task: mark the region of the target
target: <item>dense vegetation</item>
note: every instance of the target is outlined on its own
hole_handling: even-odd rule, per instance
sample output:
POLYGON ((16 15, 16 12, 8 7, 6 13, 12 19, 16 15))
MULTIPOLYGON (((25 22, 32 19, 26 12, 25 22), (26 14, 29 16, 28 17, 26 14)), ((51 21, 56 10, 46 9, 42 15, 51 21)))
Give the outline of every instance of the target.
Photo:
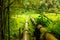
MULTIPOLYGON (((47 28, 45 29, 49 31, 47 32, 50 32, 56 35, 56 37, 60 40, 59 38, 60 36, 60 0, 10 0, 10 2, 7 0, 6 0, 3 2, 4 8, 3 10, 5 10, 6 23, 5 28, 6 26, 5 31, 6 29, 5 33, 5 37, 8 38, 9 37, 8 32, 8 16, 9 16, 9 20, 10 32, 10 37, 12 40, 20 38, 19 37, 19 30, 20 28, 20 33, 23 34, 26 21, 27 18, 28 22, 29 26, 28 25, 30 36, 32 37, 35 30, 35 26, 31 23, 30 16, 31 16, 36 19, 34 20, 39 24, 43 25, 45 27, 43 28, 47 28), (9 7, 9 11, 8 9, 9 7), (8 14, 9 12, 9 15, 8 14)), ((4 14, 2 14, 3 16, 4 19, 4 14)), ((33 40, 32 38, 31 40, 33 40)))

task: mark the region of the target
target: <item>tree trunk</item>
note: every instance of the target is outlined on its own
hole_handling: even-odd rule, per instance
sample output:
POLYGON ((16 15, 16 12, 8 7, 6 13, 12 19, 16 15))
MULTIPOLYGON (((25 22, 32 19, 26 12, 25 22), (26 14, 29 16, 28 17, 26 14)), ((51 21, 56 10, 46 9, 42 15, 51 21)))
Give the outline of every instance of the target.
POLYGON ((4 0, 0 0, 1 5, 0 10, 1 8, 0 12, 1 10, 0 15, 0 26, 1 24, 0 30, 1 28, 0 33, 0 39, 3 40, 5 39, 5 26, 6 22, 5 17, 5 12, 4 7, 5 9, 5 3, 4 5, 5 1, 4 0))

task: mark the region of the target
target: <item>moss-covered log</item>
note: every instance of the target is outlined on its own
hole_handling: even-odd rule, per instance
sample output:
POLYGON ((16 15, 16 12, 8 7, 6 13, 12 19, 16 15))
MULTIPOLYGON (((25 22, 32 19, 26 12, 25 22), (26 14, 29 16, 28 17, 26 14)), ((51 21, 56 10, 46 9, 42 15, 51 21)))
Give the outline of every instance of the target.
POLYGON ((40 30, 41 34, 40 36, 40 40, 58 40, 55 36, 47 31, 41 24, 37 24, 34 19, 35 18, 30 17, 32 18, 30 18, 32 22, 36 27, 36 28, 40 30))

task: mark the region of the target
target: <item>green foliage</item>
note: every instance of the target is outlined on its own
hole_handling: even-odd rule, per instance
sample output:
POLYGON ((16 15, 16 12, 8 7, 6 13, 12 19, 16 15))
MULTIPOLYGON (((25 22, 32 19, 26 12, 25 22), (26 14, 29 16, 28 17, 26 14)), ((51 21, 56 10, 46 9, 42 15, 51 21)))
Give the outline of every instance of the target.
POLYGON ((51 30, 51 32, 56 34, 59 39, 60 35, 60 21, 57 21, 52 27, 50 30, 51 30))
MULTIPOLYGON (((37 23, 40 24, 46 27, 47 30, 51 32, 53 32, 56 33, 59 36, 60 36, 60 29, 59 26, 60 26, 60 23, 58 22, 55 24, 50 21, 50 19, 54 20, 55 19, 55 15, 54 18, 51 16, 49 17, 50 14, 49 13, 47 17, 44 16, 43 13, 40 13, 40 12, 55 12, 55 13, 58 13, 60 11, 60 0, 10 0, 11 2, 10 3, 13 2, 13 4, 10 5, 8 5, 8 0, 5 1, 5 5, 6 7, 10 6, 10 35, 11 35, 11 37, 14 37, 14 36, 17 37, 19 35, 18 33, 19 33, 18 29, 19 30, 20 27, 20 32, 21 32, 21 35, 24 31, 23 29, 24 29, 24 26, 25 26, 26 17, 28 17, 29 25, 28 27, 29 28, 29 31, 31 33, 31 36, 35 30, 34 27, 30 21, 30 16, 33 16, 36 20, 37 23), (41 14, 40 17, 39 14, 36 13, 40 13, 41 14), (50 19, 47 18, 48 16, 50 19), (52 17, 51 19, 50 17, 52 17), (48 26, 50 26, 48 27, 48 26), (38 16, 39 16, 39 17, 38 16)), ((7 34, 6 35, 8 36, 7 34)))
POLYGON ((58 39, 59 39, 60 35, 60 20, 58 18, 55 23, 55 19, 54 22, 52 22, 48 19, 45 17, 41 15, 37 18, 36 17, 36 22, 39 24, 43 25, 46 29, 47 31, 52 33, 55 34, 58 39))
POLYGON ((17 38, 19 34, 19 27, 20 29, 21 34, 22 34, 24 30, 22 29, 24 29, 25 21, 25 17, 23 17, 19 15, 18 16, 16 15, 12 15, 10 18, 10 36, 12 37, 16 36, 17 38))
POLYGON ((32 36, 34 34, 32 33, 36 30, 34 30, 35 28, 32 24, 30 20, 30 16, 31 16, 35 17, 35 19, 38 15, 39 14, 35 14, 37 13, 33 10, 30 10, 25 12, 25 10, 19 10, 21 11, 17 10, 13 15, 11 12, 10 16, 10 20, 9 18, 10 22, 10 36, 11 38, 18 37, 19 33, 19 27, 20 29, 20 30, 21 35, 24 31, 24 29, 26 21, 26 16, 28 19, 27 18, 28 22, 29 26, 28 24, 29 32, 32 36), (22 12, 23 12, 23 13, 22 14, 22 12), (31 15, 31 14, 32 14, 33 15, 31 15), (36 15, 37 15, 37 16, 36 16, 36 15))
POLYGON ((36 21, 37 23, 42 25, 46 27, 50 25, 49 24, 52 22, 47 18, 43 16, 45 15, 40 15, 37 19, 36 17, 36 21))

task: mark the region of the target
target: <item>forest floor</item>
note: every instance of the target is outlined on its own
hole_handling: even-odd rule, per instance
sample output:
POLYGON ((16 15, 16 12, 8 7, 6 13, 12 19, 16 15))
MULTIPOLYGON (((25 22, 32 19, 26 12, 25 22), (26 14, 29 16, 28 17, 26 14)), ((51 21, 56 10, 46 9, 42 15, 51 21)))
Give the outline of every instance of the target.
MULTIPOLYGON (((34 18, 39 18, 37 17, 41 14, 34 14, 30 13, 32 14, 23 14, 17 15, 13 15, 12 14, 11 19, 16 21, 13 23, 11 23, 11 30, 12 30, 11 33, 12 34, 14 34, 15 32, 16 36, 18 31, 16 31, 20 28, 21 28, 20 31, 22 34, 24 30, 23 30, 25 26, 26 18, 28 20, 29 26, 28 27, 31 34, 32 35, 33 35, 34 27, 31 22, 30 20, 30 16, 32 16, 34 18), (12 26, 14 28, 13 30, 12 28, 12 26), (15 25, 13 25, 13 24, 14 24, 15 25)), ((50 14, 47 13, 45 14, 44 15, 53 21, 60 20, 60 14, 56 14, 58 15, 54 14, 50 13, 50 14)), ((10 22, 12 22, 11 20, 10 22)))

